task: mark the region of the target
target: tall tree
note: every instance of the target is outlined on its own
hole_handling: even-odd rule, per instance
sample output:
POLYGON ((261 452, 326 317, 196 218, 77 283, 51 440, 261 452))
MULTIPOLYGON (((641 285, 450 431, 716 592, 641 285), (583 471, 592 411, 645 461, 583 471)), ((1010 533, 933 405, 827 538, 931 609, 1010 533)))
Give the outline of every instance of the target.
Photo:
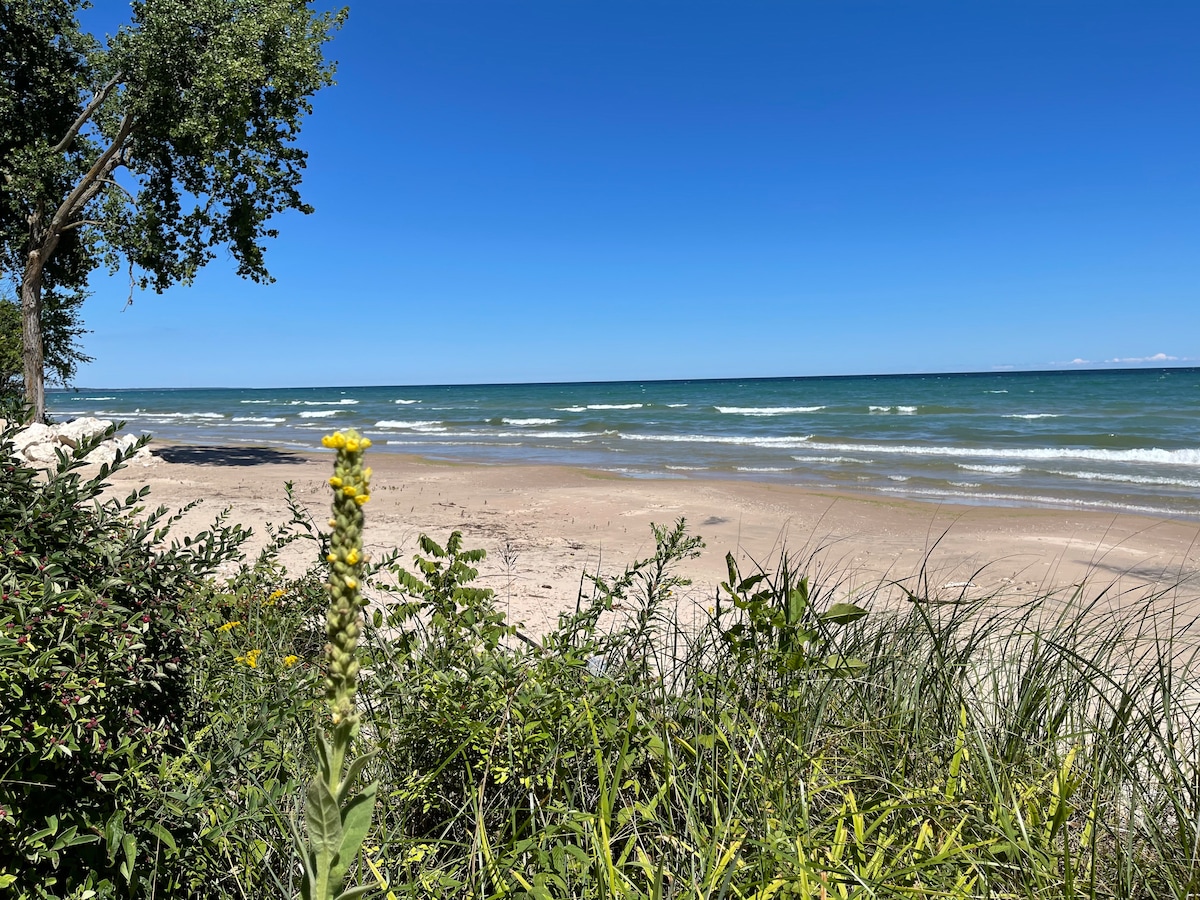
POLYGON ((81 30, 77 16, 87 0, 0 0, 0 266, 20 291, 25 395, 39 420, 45 418, 45 309, 74 308, 92 270, 104 263, 114 271, 126 264, 133 284, 160 292, 175 283, 187 283, 223 247, 233 256, 238 274, 256 281, 271 281, 264 263, 264 241, 277 235, 270 218, 287 209, 312 212, 298 192, 307 156, 295 143, 315 92, 332 82, 333 65, 324 58, 324 46, 343 20, 346 12, 313 12, 304 0, 132 0, 132 19, 104 42, 81 30))

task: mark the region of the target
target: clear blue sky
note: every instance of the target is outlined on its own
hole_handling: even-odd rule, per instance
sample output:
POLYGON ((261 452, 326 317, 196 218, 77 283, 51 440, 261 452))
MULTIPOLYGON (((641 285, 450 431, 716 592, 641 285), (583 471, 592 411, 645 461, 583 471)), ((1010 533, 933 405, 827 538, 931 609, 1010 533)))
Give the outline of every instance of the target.
MULTIPOLYGON (((1173 364, 1200 364, 1200 2, 853 0, 359 0, 329 50, 339 62, 338 84, 320 95, 301 139, 311 158, 303 192, 317 212, 283 217, 267 255, 275 285, 241 283, 221 256, 190 287, 138 295, 126 311, 127 279, 99 274, 84 311, 94 363, 81 369, 78 384, 107 387, 450 383, 805 375, 1098 365, 1165 355, 1173 364)), ((128 9, 118 0, 100 0, 87 19, 113 31, 128 9)))

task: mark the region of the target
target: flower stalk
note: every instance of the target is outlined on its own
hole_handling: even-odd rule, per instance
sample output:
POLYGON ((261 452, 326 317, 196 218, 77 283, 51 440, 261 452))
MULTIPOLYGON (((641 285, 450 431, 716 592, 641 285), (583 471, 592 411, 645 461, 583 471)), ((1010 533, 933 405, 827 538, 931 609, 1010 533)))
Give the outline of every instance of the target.
POLYGON ((374 781, 356 790, 354 785, 375 752, 368 753, 346 762, 350 748, 360 731, 360 716, 355 702, 359 667, 357 647, 362 627, 362 598, 360 586, 364 557, 362 548, 363 506, 368 500, 371 470, 363 466, 363 453, 370 445, 370 440, 351 430, 323 437, 323 446, 337 451, 334 474, 328 481, 334 492, 332 508, 330 549, 327 558, 330 568, 325 690, 330 719, 329 735, 319 725, 316 730, 318 772, 306 791, 305 814, 307 843, 297 833, 296 840, 304 862, 301 889, 301 900, 352 900, 368 892, 370 885, 342 889, 348 870, 358 857, 370 824, 378 784, 374 781))

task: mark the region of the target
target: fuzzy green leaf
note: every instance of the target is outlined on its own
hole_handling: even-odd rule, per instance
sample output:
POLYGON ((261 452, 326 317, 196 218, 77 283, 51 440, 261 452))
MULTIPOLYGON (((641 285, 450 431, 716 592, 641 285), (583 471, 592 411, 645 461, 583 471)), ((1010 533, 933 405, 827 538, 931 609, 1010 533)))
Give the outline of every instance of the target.
POLYGON ((377 792, 378 782, 372 782, 350 799, 342 815, 342 837, 330 876, 332 885, 339 886, 351 862, 357 858, 359 851, 369 829, 377 792))

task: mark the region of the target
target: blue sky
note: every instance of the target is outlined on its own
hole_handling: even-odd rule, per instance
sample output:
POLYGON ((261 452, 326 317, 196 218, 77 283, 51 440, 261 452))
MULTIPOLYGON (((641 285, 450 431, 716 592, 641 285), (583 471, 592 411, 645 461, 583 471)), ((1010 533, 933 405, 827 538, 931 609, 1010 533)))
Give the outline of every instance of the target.
MULTIPOLYGON (((93 363, 81 369, 77 383, 97 387, 456 383, 769 376, 1096 366, 1159 357, 1158 364, 1200 364, 1200 4, 1193 2, 746 0, 359 0, 329 50, 339 62, 338 84, 320 95, 300 141, 311 155, 303 193, 317 212, 282 217, 267 256, 275 285, 241 283, 221 256, 189 287, 138 295, 126 310, 126 277, 99 274, 84 312, 93 363)), ((100 0, 87 19, 113 31, 128 9, 117 0, 100 0)))

